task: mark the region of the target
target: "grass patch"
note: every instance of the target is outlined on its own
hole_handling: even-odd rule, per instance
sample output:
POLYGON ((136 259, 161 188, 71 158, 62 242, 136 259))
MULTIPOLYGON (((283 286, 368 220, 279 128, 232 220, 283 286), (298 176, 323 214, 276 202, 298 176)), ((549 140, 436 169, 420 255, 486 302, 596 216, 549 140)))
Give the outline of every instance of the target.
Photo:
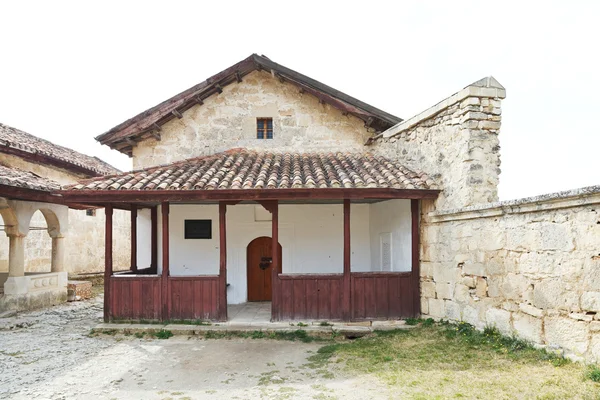
POLYGON ((482 332, 465 323, 457 324, 416 319, 409 322, 419 326, 412 329, 389 331, 378 331, 371 335, 348 342, 331 344, 322 347, 308 358, 307 368, 314 370, 331 369, 335 364, 352 374, 368 374, 377 377, 394 389, 402 392, 405 398, 452 398, 456 397, 508 399, 513 398, 599 398, 600 366, 589 367, 569 361, 556 353, 534 348, 531 344, 518 338, 501 335, 497 329, 489 327, 482 332))
POLYGON ((329 336, 324 337, 320 336, 312 336, 307 331, 300 329, 292 331, 276 331, 272 332, 258 331, 238 332, 220 331, 206 331, 203 336, 207 339, 228 339, 237 338, 260 339, 286 340, 291 341, 300 341, 305 343, 316 342, 327 342, 332 340, 336 337, 333 333, 329 336))
POLYGON ((161 330, 154 332, 152 335, 158 339, 168 339, 173 336, 173 333, 169 330, 161 329, 161 330))
POLYGON ((329 326, 333 326, 333 324, 332 324, 327 321, 323 321, 319 323, 319 325, 325 327, 329 326))
POLYGON ((600 368, 596 365, 592 365, 588 367, 588 371, 586 373, 586 378, 594 382, 599 383, 600 383, 600 368))

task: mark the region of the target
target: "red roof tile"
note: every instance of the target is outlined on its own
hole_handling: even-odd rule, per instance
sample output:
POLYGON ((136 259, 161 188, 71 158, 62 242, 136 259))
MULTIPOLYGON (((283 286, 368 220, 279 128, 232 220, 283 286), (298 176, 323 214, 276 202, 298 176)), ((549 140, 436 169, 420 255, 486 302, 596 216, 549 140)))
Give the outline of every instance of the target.
POLYGON ((12 167, 7 167, 0 164, 0 185, 4 185, 14 187, 50 192, 56 190, 60 190, 61 186, 56 182, 46 178, 41 177, 31 172, 25 171, 12 167))
POLYGON ((90 176, 115 174, 122 172, 96 157, 89 156, 40 138, 15 128, 0 123, 0 151, 4 151, 3 148, 20 150, 22 152, 34 154, 39 154, 60 162, 67 167, 71 165, 85 171, 86 170, 90 172, 90 176))
POLYGON ((432 189, 433 181, 424 174, 412 171, 398 163, 383 157, 369 154, 349 153, 290 153, 262 152, 234 149, 223 153, 190 159, 167 165, 159 166, 108 177, 102 177, 83 181, 70 187, 76 190, 209 190, 232 189, 280 189, 309 188, 378 188, 401 189, 432 189))

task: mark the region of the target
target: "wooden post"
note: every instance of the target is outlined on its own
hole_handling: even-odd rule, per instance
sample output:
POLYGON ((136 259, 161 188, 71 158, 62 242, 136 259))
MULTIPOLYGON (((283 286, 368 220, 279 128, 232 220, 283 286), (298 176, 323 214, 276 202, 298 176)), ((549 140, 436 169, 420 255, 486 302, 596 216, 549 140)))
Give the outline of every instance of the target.
POLYGON ((343 207, 344 213, 343 223, 344 235, 343 267, 343 291, 342 318, 346 321, 350 321, 352 317, 352 309, 351 278, 351 254, 350 217, 351 205, 349 199, 344 199, 343 207))
POLYGON ((105 207, 105 261, 104 284, 104 321, 109 322, 111 315, 110 305, 111 301, 110 282, 113 271, 113 253, 112 249, 113 223, 112 216, 113 218, 113 208, 110 204, 105 207))
POLYGON ((151 270, 153 274, 158 274, 157 269, 158 253, 157 249, 158 243, 158 206, 151 207, 151 270))
POLYGON ((413 199, 411 202, 412 228, 411 234, 412 238, 412 269, 411 273, 412 283, 413 313, 413 317, 419 317, 421 312, 420 307, 420 299, 420 236, 419 221, 420 217, 419 206, 419 200, 413 199))
POLYGON ((273 203, 271 212, 272 214, 272 266, 271 264, 272 271, 272 321, 276 321, 279 320, 279 310, 280 306, 279 291, 280 289, 278 273, 279 275, 279 251, 278 228, 278 202, 276 199, 273 203))
POLYGON ((220 248, 220 258, 219 281, 220 291, 219 289, 218 298, 219 310, 218 312, 220 321, 227 321, 227 258, 226 235, 226 210, 227 204, 221 201, 219 204, 219 226, 220 248))
POLYGON ((136 274, 138 268, 137 265, 137 206, 132 203, 130 212, 131 220, 131 258, 130 263, 131 261, 130 270, 136 274))
POLYGON ((170 318, 170 311, 171 305, 169 289, 169 215, 169 203, 164 201, 161 205, 162 227, 162 272, 161 281, 162 309, 161 320, 167 320, 170 318))

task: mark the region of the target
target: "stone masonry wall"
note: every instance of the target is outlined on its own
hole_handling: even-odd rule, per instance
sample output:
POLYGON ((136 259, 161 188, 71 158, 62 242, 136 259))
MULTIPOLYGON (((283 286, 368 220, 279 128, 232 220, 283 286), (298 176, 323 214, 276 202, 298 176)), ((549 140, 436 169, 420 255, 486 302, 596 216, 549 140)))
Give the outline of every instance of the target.
POLYGON ((350 115, 343 115, 341 111, 326 104, 321 104, 317 98, 307 93, 301 93, 296 85, 283 83, 266 71, 254 71, 243 78, 242 82, 228 85, 223 88, 223 93, 213 95, 204 100, 204 104, 195 106, 184 112, 182 119, 174 119, 162 126, 160 142, 151 137, 137 144, 133 150, 134 169, 168 163, 188 158, 210 154, 238 147, 253 149, 262 149, 296 151, 364 151, 364 142, 372 135, 364 126, 364 121, 350 115), (256 139, 256 121, 258 117, 273 118, 274 139, 256 139))
POLYGON ((491 76, 475 83, 420 114, 395 126, 377 137, 371 146, 373 151, 401 161, 408 167, 418 171, 426 172, 438 182, 438 187, 443 190, 437 201, 437 209, 457 208, 498 201, 497 187, 499 180, 500 168, 500 149, 498 135, 501 123, 501 99, 505 97, 505 89, 491 76))
POLYGON ((537 344, 564 349, 567 355, 575 359, 600 360, 600 186, 556 194, 448 211, 433 211, 433 202, 423 203, 421 275, 422 314, 433 318, 467 322, 479 328, 494 326, 507 335, 513 334, 537 344))
MULTIPOLYGON (((65 231, 66 237, 65 265, 68 273, 100 272, 104 270, 104 209, 98 209, 95 216, 87 216, 85 210, 69 209, 69 228, 65 231)), ((50 267, 52 241, 46 230, 37 230, 30 230, 25 239, 25 272, 50 272, 50 267)), ((0 153, 0 163, 9 166, 32 172, 40 176, 51 179, 63 185, 73 183, 86 177, 60 168, 34 163, 16 156, 0 153)), ((114 228, 114 270, 127 269, 130 264, 130 215, 128 211, 115 210, 113 217, 114 228)), ((8 261, 9 241, 7 236, 0 231, 0 273, 8 272, 8 261)), ((39 210, 32 216, 31 227, 47 227, 46 221, 39 210)), ((0 225, 4 223, 0 216, 0 225)))

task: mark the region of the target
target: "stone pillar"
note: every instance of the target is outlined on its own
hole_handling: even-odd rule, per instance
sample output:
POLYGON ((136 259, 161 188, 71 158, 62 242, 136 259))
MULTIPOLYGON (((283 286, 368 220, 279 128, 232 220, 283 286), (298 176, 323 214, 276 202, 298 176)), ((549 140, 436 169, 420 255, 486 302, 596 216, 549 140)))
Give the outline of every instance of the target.
POLYGON ((52 237, 52 244, 51 267, 51 272, 65 272, 64 259, 64 246, 65 246, 63 237, 52 237))
POLYGON ((24 276, 24 235, 14 234, 9 235, 9 277, 20 277, 24 276))

